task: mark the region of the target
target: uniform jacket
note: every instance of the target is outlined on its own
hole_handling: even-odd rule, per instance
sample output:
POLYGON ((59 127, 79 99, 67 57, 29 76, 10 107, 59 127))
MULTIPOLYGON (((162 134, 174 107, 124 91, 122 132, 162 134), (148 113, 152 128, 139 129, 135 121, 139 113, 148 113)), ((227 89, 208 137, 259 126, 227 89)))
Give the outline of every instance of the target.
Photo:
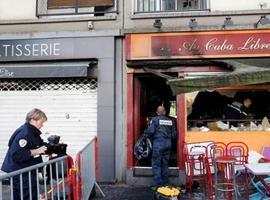
MULTIPOLYGON (((247 118, 249 111, 249 109, 245 107, 242 103, 235 101, 231 104, 228 104, 225 110, 225 119, 232 120, 243 120, 247 118)), ((242 123, 245 121, 230 121, 230 124, 236 127, 238 126, 238 123, 242 123)))
POLYGON ((231 104, 227 105, 227 107, 225 111, 226 119, 245 119, 248 114, 248 108, 247 110, 243 104, 236 101, 235 101, 231 104))
POLYGON ((31 154, 30 150, 38 148, 43 145, 43 141, 40 136, 41 133, 39 129, 38 129, 34 126, 28 123, 25 123, 25 124, 18 128, 13 134, 10 139, 8 144, 9 148, 4 160, 1 170, 5 172, 10 172, 34 165, 42 162, 41 156, 34 156, 36 157, 31 156, 31 154))
POLYGON ((151 137, 152 135, 153 140, 163 139, 167 140, 172 138, 172 139, 176 138, 176 133, 175 122, 171 119, 168 117, 164 115, 160 115, 153 117, 150 123, 150 125, 144 132, 144 136, 147 137, 151 137))

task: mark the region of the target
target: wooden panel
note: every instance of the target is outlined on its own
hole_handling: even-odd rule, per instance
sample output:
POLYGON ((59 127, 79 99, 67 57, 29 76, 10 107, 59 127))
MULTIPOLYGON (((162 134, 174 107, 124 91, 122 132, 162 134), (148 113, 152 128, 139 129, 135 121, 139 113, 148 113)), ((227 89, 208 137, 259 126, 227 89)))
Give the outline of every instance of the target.
POLYGON ((48 0, 48 6, 47 4, 48 9, 66 8, 75 7, 86 7, 103 6, 112 6, 114 5, 114 1, 112 0, 48 0))
POLYGON ((64 8, 75 7, 76 4, 76 0, 48 0, 47 3, 48 10, 49 9, 64 8))
POLYGON ((87 7, 102 6, 112 6, 114 5, 113 0, 78 0, 78 6, 81 7, 87 7))

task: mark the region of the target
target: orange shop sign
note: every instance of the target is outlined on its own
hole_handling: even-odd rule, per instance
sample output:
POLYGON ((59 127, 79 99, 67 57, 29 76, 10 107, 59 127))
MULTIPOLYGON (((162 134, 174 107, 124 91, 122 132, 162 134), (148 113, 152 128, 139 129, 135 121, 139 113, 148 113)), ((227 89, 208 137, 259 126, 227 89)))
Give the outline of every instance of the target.
POLYGON ((174 59, 181 58, 185 59, 200 58, 222 58, 255 57, 265 57, 270 56, 270 30, 245 30, 241 31, 223 31, 201 32, 192 32, 170 33, 160 33, 138 34, 126 34, 126 59, 129 60, 162 59, 174 59))

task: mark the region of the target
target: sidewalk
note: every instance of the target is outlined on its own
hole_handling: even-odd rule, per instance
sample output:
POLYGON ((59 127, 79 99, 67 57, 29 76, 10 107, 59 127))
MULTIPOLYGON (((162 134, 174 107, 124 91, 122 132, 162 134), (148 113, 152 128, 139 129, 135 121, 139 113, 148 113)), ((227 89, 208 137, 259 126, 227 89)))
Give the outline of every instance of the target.
MULTIPOLYGON (((123 184, 116 184, 112 185, 106 184, 100 184, 101 190, 105 193, 106 197, 103 198, 98 190, 97 189, 96 197, 92 199, 95 200, 154 200, 154 191, 152 191, 150 187, 135 186, 131 186, 123 184)), ((192 194, 182 194, 179 200, 207 200, 199 193, 194 193, 192 194)))
POLYGON ((154 199, 154 193, 151 189, 150 187, 128 186, 130 185, 120 184, 115 184, 111 185, 107 184, 100 184, 100 186, 102 190, 106 196, 107 197, 103 198, 98 190, 96 192, 96 197, 92 199, 95 200, 149 200, 154 199))
MULTIPOLYGON (((105 193, 106 197, 103 198, 98 190, 96 190, 96 197, 92 199, 94 200, 156 200, 154 197, 154 191, 152 191, 150 187, 135 186, 131 186, 123 184, 100 184, 101 190, 105 193)), ((181 194, 178 200, 208 200, 208 198, 202 193, 198 191, 194 191, 196 192, 190 193, 181 194)), ((238 200, 246 200, 246 196, 247 195, 243 194, 240 196, 238 196, 238 200)))

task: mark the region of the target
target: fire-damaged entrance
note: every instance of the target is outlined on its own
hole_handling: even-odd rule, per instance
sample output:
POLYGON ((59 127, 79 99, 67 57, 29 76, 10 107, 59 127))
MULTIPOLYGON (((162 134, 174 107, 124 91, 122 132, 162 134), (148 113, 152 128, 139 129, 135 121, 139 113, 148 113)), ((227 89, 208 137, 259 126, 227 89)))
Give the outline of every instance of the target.
MULTIPOLYGON (((158 106, 162 105, 165 107, 167 116, 177 123, 177 98, 172 93, 171 89, 167 84, 167 80, 163 78, 151 73, 144 72, 142 73, 133 73, 128 75, 128 79, 131 87, 129 91, 128 100, 132 108, 128 115, 132 115, 133 120, 132 125, 131 132, 129 132, 130 136, 128 139, 128 142, 132 142, 133 147, 135 143, 142 134, 149 124, 152 117, 156 116, 156 110, 158 106)), ((151 155, 146 159, 141 160, 137 160, 132 151, 128 152, 128 156, 131 162, 130 168, 134 168, 134 175, 139 176, 143 175, 144 176, 151 175, 151 155)), ((177 156, 177 138, 172 141, 172 146, 169 165, 172 168, 170 169, 178 167, 177 156)), ((176 72, 170 74, 170 76, 177 76, 176 72)))
MULTIPOLYGON (((166 110, 166 115, 173 119, 176 123, 176 97, 172 95, 171 89, 166 83, 166 81, 162 78, 151 75, 145 75, 136 77, 138 80, 138 87, 140 87, 139 100, 139 106, 140 114, 139 119, 140 123, 138 128, 139 132, 135 137, 135 139, 142 134, 145 129, 149 124, 152 117, 156 115, 156 110, 158 106, 163 105, 166 110)), ((172 148, 170 162, 170 166, 176 166, 176 140, 172 140, 172 148)), ((151 162, 150 158, 145 160, 136 160, 135 166, 151 166, 151 162)))

